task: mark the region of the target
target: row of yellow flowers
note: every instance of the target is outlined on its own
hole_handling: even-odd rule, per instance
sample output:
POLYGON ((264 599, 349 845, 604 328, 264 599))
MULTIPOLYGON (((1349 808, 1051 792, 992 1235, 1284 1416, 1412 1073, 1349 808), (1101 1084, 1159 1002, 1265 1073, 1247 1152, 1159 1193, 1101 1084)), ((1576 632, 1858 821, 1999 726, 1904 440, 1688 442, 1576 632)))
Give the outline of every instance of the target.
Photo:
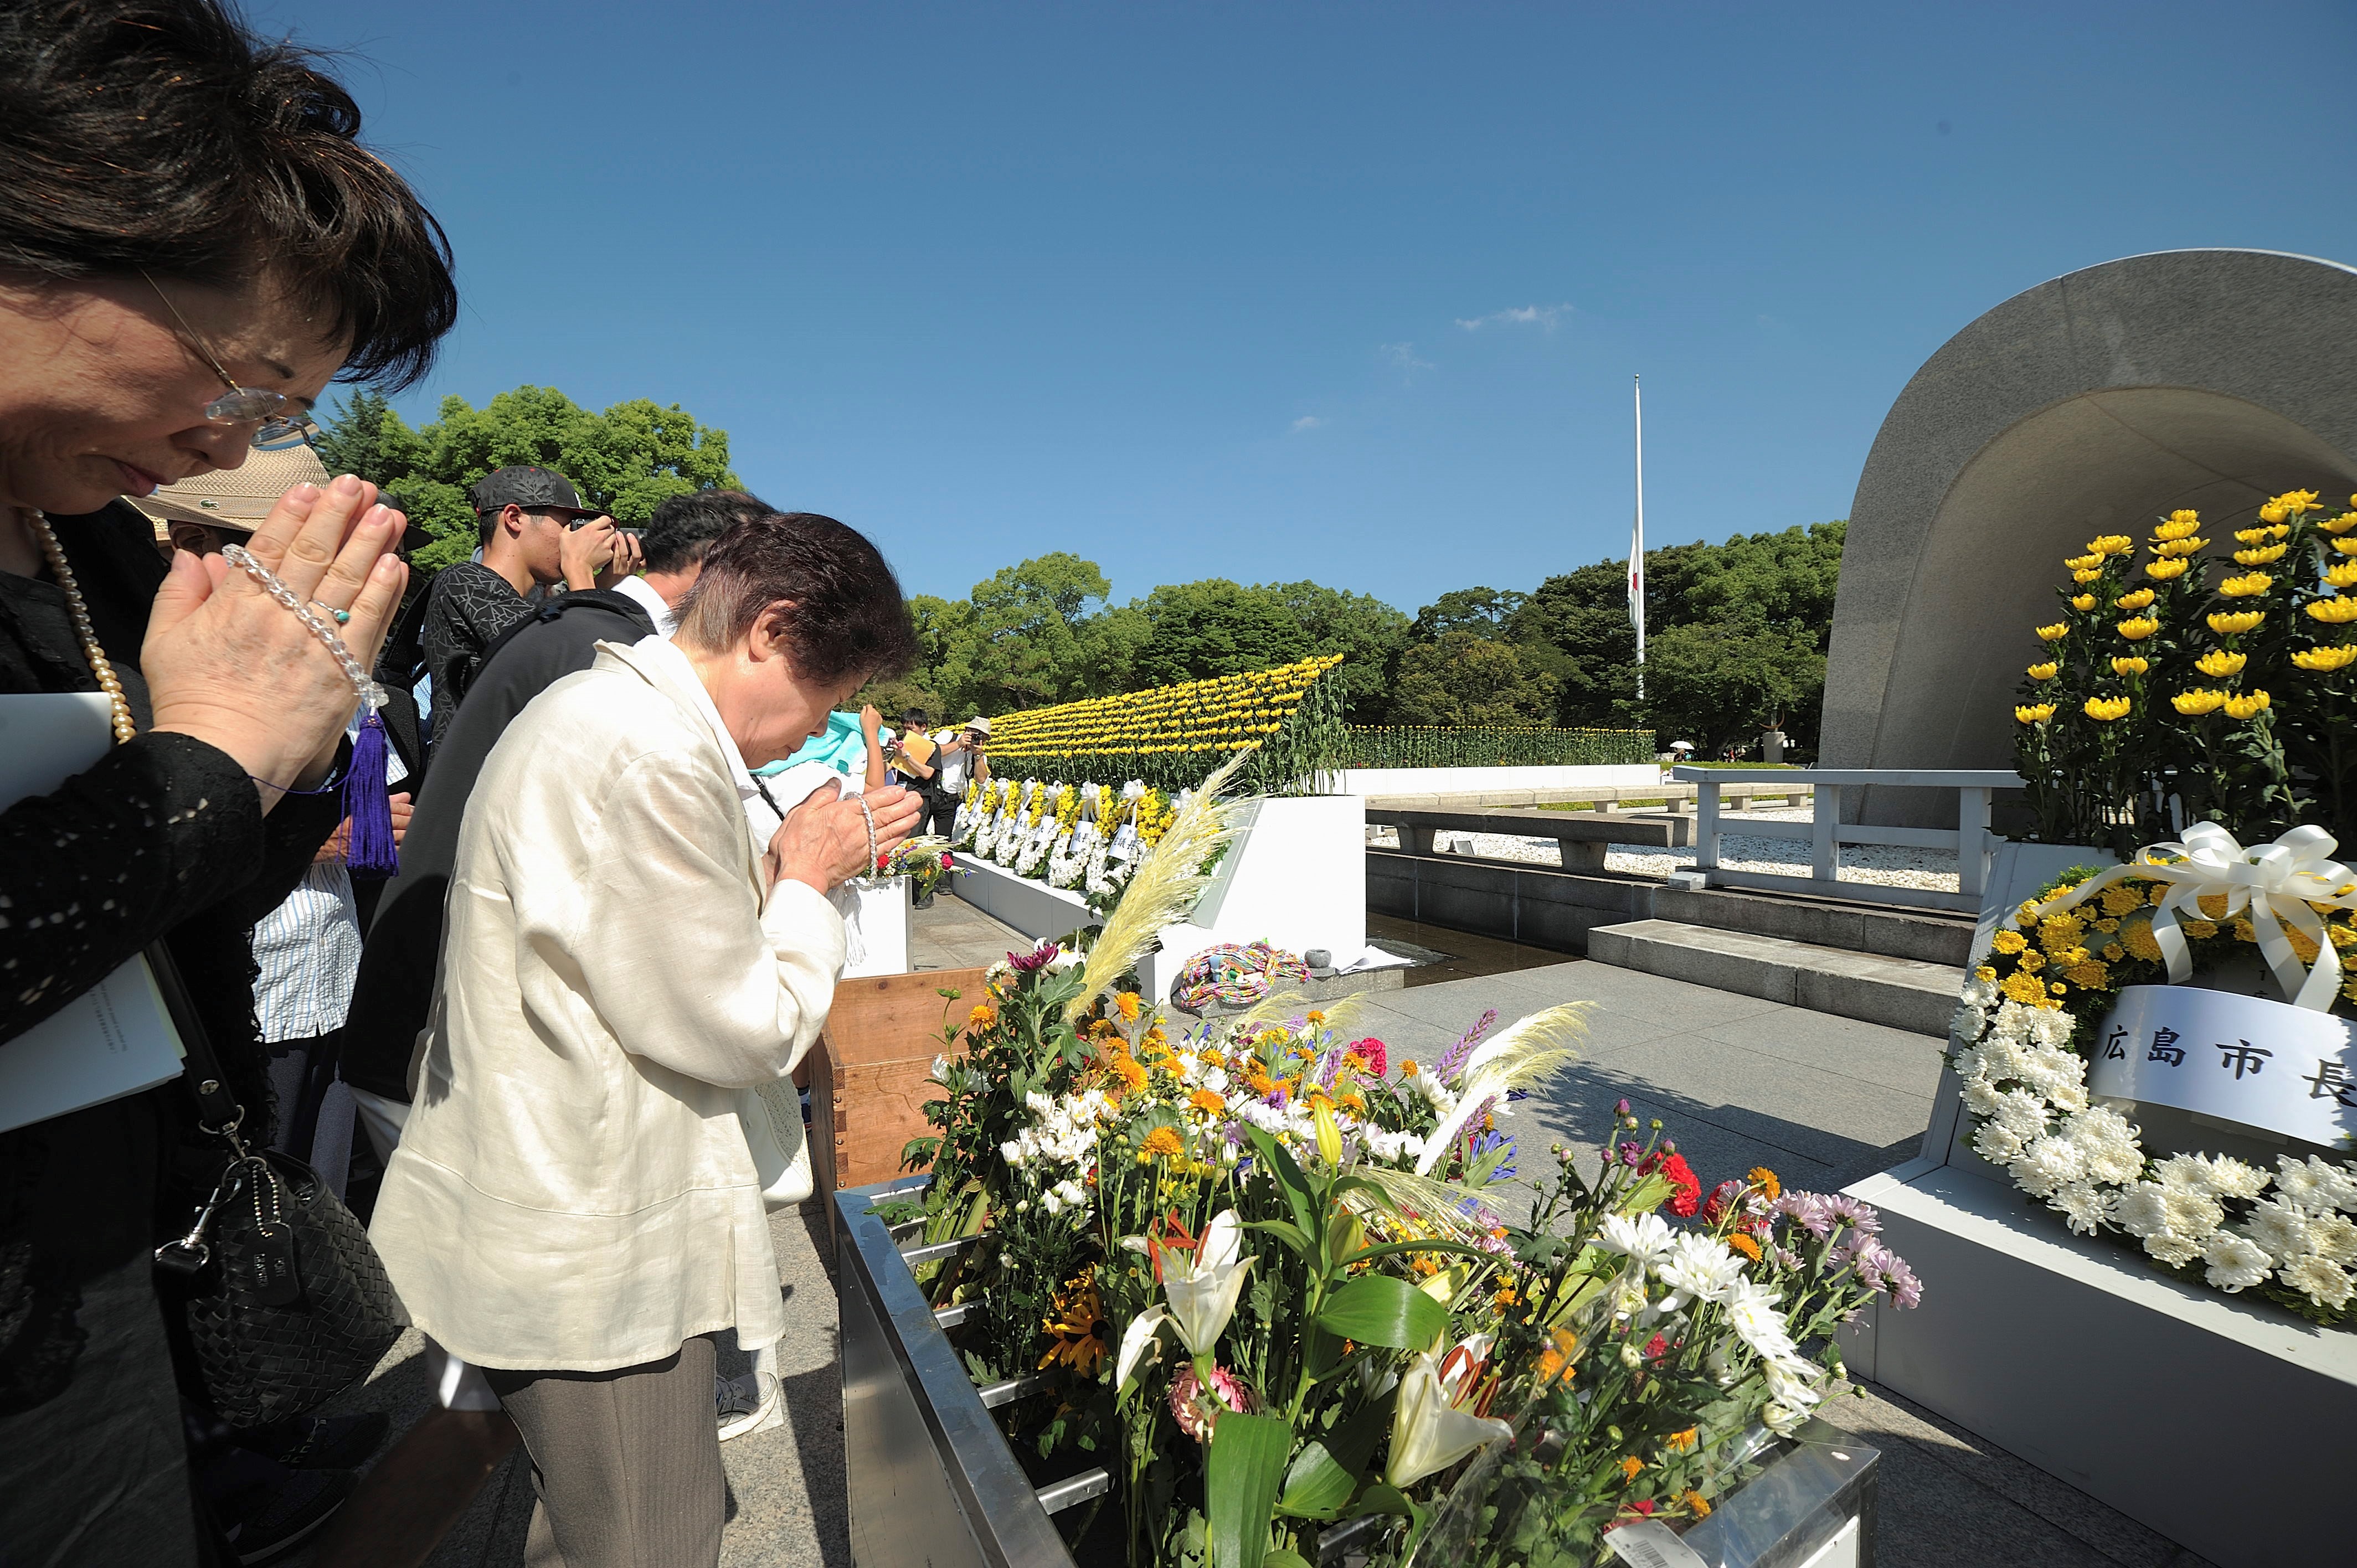
MULTIPOLYGON (((2215 592, 2228 600, 2256 600, 2275 589, 2278 578, 2258 569, 2282 559, 2293 521, 2320 509, 2318 491, 2299 490, 2275 497, 2260 510, 2261 524, 2236 532, 2233 562, 2248 570, 2218 582, 2215 592)), ((2306 605, 2305 615, 2321 628, 2345 628, 2357 622, 2357 597, 2342 593, 2357 582, 2357 495, 2351 496, 2351 510, 2315 523, 2341 558, 2320 575, 2329 594, 2306 605)), ((2143 575, 2158 584, 2184 577, 2195 554, 2207 546, 2197 512, 2179 510, 2156 527, 2143 575)), ((2196 660, 2195 669, 2213 681, 2240 675, 2248 659, 2230 643, 2261 627, 2270 611, 2262 607, 2218 610, 2204 617, 2208 628, 2224 643, 2196 660)), ((2270 692, 2191 687, 2170 695, 2170 705, 2180 714, 2195 718, 2222 711, 2236 721, 2250 720, 2273 706, 2270 692)), ((2162 622, 2149 611, 2157 596, 2147 586, 2118 596, 2110 608, 2126 614, 2113 629, 2132 647, 2155 636, 2162 622)), ((2065 560, 2076 584, 2085 587, 2103 579, 2106 559, 2133 553, 2135 542, 2126 535, 2104 535, 2090 542, 2085 554, 2065 560)), ((2357 644, 2342 641, 2293 650, 2289 658, 2302 671, 2335 672, 2357 661, 2357 644)), ((2128 695, 2090 695, 2081 706, 2087 718, 2109 724, 2127 716, 2136 704, 2128 695)), ((2114 673, 2124 679, 2146 674, 2150 660, 2132 652, 2109 659, 2114 673)), ((2018 704, 2014 716, 2025 725, 2050 722, 2058 709, 2054 703, 2018 704)), ((2037 638, 2051 646, 2072 635, 2068 621, 2035 628, 2037 638)), ((2061 670, 2050 658, 2027 667, 2032 682, 2052 682, 2061 670)), ((2069 600, 2072 609, 2089 614, 2099 607, 2095 596, 2082 593, 2069 600)))
POLYGON ((1340 662, 1342 655, 1316 657, 1273 669, 994 717, 992 755, 1002 763, 1034 756, 1194 753, 1243 749, 1277 732, 1298 707, 1311 682, 1340 662))

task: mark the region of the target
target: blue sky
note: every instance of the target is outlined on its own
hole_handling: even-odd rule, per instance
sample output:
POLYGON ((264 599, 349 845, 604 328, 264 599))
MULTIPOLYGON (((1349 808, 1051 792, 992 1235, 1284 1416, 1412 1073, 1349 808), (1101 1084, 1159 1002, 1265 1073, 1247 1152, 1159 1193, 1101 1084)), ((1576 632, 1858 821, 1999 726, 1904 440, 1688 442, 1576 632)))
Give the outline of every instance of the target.
POLYGON ((1844 515, 1880 417, 1920 362, 1979 312, 2050 276, 2132 252, 2246 245, 2357 261, 2357 180, 2348 125, 2357 8, 2347 5, 1596 5, 471 4, 252 3, 257 24, 344 50, 372 141, 414 180, 453 234, 466 311, 440 370, 400 404, 414 418, 529 381, 593 406, 648 395, 728 430, 736 469, 772 503, 834 513, 878 540, 911 590, 957 596, 1004 564, 1061 548, 1100 562, 1120 599, 1192 577, 1323 581, 1415 608, 1452 586, 1533 587, 1545 575, 1625 553, 1631 509, 1629 377, 1645 376, 1649 542, 1712 539, 1844 515))

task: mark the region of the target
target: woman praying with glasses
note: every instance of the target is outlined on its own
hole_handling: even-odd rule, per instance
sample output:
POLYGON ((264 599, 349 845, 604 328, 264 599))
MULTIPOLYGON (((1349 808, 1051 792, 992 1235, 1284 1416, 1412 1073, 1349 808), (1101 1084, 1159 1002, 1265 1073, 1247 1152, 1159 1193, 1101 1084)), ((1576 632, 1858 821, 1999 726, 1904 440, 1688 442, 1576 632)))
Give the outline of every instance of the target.
MULTIPOLYGON (((33 766, 20 751, 0 775, 0 1054, 33 1046, 100 1053, 103 1041, 76 1034, 84 997, 135 958, 178 972, 255 1144, 267 1142, 272 1113, 253 1014, 249 928, 293 887, 342 813, 334 787, 371 663, 406 578, 393 551, 404 521, 356 477, 291 489, 238 552, 158 561, 150 525, 116 499, 242 464, 256 438, 278 439, 338 378, 405 386, 425 371, 457 311, 447 242, 404 182, 355 142, 361 115, 348 93, 292 46, 258 41, 214 0, 82 0, 0 12, 0 719, 42 694, 92 693, 33 766)), ((48 1099, 38 1118, 0 1102, 0 1550, 12 1563, 173 1564, 247 1560, 315 1529, 351 1483, 341 1472, 305 1472, 259 1502, 192 1483, 178 1380, 152 1270, 159 1218, 186 1230, 193 1207, 173 1178, 206 1154, 188 1090, 175 1078, 131 1093, 118 1083, 48 1099)), ((265 1455, 277 1438, 248 1431, 237 1440, 265 1455)))

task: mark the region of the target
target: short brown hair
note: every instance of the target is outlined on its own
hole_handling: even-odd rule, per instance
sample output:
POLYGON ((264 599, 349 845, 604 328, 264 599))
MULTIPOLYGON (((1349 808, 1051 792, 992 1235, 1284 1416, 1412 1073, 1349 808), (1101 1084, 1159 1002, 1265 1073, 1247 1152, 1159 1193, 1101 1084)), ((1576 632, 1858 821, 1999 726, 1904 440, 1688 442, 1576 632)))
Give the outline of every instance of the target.
POLYGON ((730 647, 750 631, 766 609, 785 603, 781 631, 798 673, 808 679, 830 682, 856 672, 866 678, 892 678, 913 669, 919 650, 911 619, 893 571, 867 538, 835 519, 816 514, 771 512, 734 523, 715 541, 705 555, 702 574, 679 607, 676 639, 708 654, 730 647))
POLYGON ((6 0, 0 18, 0 268, 59 281, 146 274, 231 288, 265 271, 328 324, 327 341, 351 340, 339 379, 402 388, 423 377, 457 317, 457 299, 446 234, 403 178, 356 142, 362 116, 350 94, 299 48, 258 40, 218 0, 6 0))

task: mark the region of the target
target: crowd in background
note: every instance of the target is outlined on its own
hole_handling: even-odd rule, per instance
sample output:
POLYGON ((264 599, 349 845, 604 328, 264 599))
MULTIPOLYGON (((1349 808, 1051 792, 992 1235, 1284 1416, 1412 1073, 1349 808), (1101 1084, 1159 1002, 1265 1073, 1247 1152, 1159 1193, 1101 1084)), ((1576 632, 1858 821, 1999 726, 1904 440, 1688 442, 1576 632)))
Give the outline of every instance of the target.
POLYGON ((916 639, 893 571, 853 528, 728 489, 675 496, 627 529, 548 467, 503 467, 470 488, 480 548, 426 582, 404 560, 422 540, 367 475, 330 475, 313 448, 312 409, 336 379, 397 390, 425 373, 458 308, 448 243, 414 191, 359 143, 360 112, 315 59, 253 37, 215 0, 72 0, 0 14, 0 724, 16 751, 0 784, 0 1562, 14 1564, 266 1563, 306 1545, 322 1565, 422 1563, 494 1467, 521 1444, 536 1488, 529 1561, 589 1565, 716 1563, 725 1503, 717 1443, 775 1417, 759 1355, 784 1328, 767 1212, 808 1189, 798 1118, 772 1112, 818 1033, 853 943, 844 889, 984 774, 986 722, 928 734, 931 714, 861 713, 843 759, 815 756, 855 692, 911 668, 916 639), (404 1325, 421 1331, 435 1408, 394 1444, 382 1415, 321 1417, 318 1405, 364 1375, 404 1325), (169 1039, 168 1067, 135 1083, 107 1079, 108 1006, 169 1039), (716 1335, 757 1355, 749 1387, 716 1375, 716 1335))

